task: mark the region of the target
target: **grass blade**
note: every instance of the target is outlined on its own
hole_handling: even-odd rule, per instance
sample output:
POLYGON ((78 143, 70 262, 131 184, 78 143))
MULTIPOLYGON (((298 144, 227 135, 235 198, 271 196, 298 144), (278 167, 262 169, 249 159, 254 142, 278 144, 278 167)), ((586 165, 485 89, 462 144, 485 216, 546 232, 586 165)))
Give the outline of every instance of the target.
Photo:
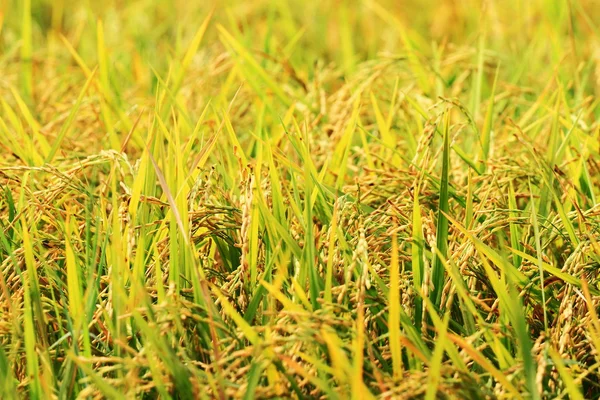
MULTIPOLYGON (((449 211, 449 197, 448 193, 450 161, 449 158, 449 112, 446 112, 444 122, 444 137, 442 159, 442 171, 439 192, 439 204, 436 234, 436 246, 443 257, 447 257, 448 247, 448 222, 447 215, 449 211)), ((440 306, 445 279, 444 268, 440 259, 434 255, 434 259, 432 271, 432 279, 433 289, 430 298, 436 307, 440 306)))

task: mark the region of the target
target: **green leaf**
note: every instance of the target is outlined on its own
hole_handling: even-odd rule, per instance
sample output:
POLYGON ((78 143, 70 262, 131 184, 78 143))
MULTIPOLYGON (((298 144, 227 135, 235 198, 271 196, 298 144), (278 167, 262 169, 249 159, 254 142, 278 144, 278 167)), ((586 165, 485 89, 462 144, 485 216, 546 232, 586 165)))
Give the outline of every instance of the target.
MULTIPOLYGON (((448 246, 448 222, 447 215, 449 211, 449 197, 448 193, 450 164, 449 155, 450 151, 449 144, 449 112, 446 112, 444 122, 444 137, 442 157, 442 171, 440 183, 439 194, 438 216, 436 234, 436 246, 444 258, 447 258, 448 246)), ((439 309, 445 280, 444 268, 440 259, 435 254, 432 271, 432 278, 433 289, 431 293, 430 298, 434 305, 439 309)))

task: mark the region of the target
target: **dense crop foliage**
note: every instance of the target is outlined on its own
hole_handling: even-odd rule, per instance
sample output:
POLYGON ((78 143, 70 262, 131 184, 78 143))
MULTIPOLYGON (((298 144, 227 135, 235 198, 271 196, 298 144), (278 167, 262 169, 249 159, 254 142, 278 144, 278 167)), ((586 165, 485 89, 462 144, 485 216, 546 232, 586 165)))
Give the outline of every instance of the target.
POLYGON ((402 1, 384 0, 256 1, 59 0, 0 0, 0 399, 16 398, 318 398, 483 399, 600 398, 600 147, 600 8, 596 0, 478 0, 402 1))

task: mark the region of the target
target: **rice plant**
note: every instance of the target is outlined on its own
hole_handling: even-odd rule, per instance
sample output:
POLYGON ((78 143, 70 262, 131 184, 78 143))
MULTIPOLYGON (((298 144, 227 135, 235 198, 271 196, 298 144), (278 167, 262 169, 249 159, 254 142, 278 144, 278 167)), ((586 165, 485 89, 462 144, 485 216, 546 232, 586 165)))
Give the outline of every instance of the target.
POLYGON ((396 2, 391 0, 223 1, 110 0, 70 2, 63 0, 0 0, 0 399, 156 399, 284 399, 509 399, 600 398, 600 191, 600 9, 596 0, 437 0, 396 2))

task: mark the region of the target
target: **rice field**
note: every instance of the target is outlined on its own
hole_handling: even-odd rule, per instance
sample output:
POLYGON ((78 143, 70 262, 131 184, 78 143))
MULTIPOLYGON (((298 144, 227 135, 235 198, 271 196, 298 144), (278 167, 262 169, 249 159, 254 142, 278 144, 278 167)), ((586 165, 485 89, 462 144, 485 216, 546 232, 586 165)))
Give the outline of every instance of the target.
POLYGON ((600 395, 600 6, 597 0, 319 0, 189 1, 177 0, 0 0, 0 399, 599 399, 600 395))

